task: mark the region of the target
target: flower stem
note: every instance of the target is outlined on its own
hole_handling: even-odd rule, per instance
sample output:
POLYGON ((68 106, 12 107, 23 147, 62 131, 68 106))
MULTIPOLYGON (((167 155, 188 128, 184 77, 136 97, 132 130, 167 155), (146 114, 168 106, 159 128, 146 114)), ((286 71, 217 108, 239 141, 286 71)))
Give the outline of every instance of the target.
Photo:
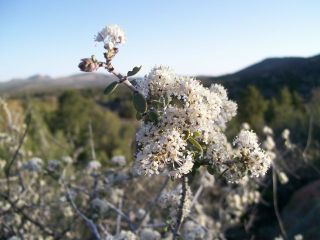
POLYGON ((176 225, 173 232, 173 240, 176 240, 179 234, 178 234, 182 223, 183 221, 183 211, 186 198, 187 188, 187 179, 186 175, 183 175, 182 180, 182 190, 180 204, 178 209, 176 225))

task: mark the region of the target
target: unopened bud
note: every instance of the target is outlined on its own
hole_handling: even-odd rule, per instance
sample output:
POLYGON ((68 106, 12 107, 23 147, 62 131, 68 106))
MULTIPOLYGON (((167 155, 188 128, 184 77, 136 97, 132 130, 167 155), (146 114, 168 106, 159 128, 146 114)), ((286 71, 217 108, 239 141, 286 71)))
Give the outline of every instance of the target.
POLYGON ((91 58, 83 58, 85 59, 81 59, 81 61, 78 66, 79 67, 81 71, 87 72, 91 72, 95 71, 99 68, 99 64, 96 62, 91 58))

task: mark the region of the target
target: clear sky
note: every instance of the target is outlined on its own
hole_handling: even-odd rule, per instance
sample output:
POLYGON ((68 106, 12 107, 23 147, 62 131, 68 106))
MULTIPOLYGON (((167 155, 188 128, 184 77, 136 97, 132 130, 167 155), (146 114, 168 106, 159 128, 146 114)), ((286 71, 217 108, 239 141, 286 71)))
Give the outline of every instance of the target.
POLYGON ((121 47, 119 54, 116 58, 114 64, 119 70, 124 72, 136 65, 143 65, 143 73, 147 72, 151 67, 157 64, 164 64, 173 67, 178 73, 192 75, 202 74, 209 75, 216 75, 233 72, 264 58, 274 56, 308 56, 320 54, 320 0, 314 0, 191 0, 126 0, 51 0, 0 0, 0 80, 6 80, 17 77, 27 77, 34 74, 46 74, 52 76, 62 76, 80 72, 77 68, 80 59, 94 54, 102 59, 102 46, 94 43, 93 38, 96 33, 108 24, 118 24, 124 29, 127 37, 127 44, 121 47))

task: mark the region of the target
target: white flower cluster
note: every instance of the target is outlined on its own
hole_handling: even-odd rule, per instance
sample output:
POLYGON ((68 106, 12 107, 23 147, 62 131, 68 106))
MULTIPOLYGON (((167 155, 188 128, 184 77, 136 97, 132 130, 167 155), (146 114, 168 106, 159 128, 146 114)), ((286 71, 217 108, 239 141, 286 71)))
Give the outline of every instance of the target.
POLYGON ((284 141, 284 143, 286 147, 286 148, 291 149, 295 146, 291 143, 290 136, 290 130, 288 129, 284 129, 282 133, 282 137, 284 141))
MULTIPOLYGON (((169 192, 163 192, 160 197, 158 202, 161 208, 168 209, 169 209, 171 220, 176 221, 177 216, 179 207, 181 202, 182 192, 182 186, 180 183, 175 189, 169 192)), ((182 213, 183 213, 182 219, 183 219, 189 214, 191 206, 192 195, 191 190, 189 186, 187 186, 187 188, 185 200, 183 205, 183 209, 182 213)))
POLYGON ((124 31, 117 25, 111 25, 102 29, 95 37, 95 41, 100 42, 104 42, 107 49, 113 49, 117 45, 125 43, 126 40, 125 37, 124 31))
POLYGON ((276 145, 274 140, 273 137, 273 130, 269 127, 264 125, 263 132, 266 136, 266 138, 262 145, 272 162, 276 157, 276 154, 275 149, 276 145))
MULTIPOLYGON (((302 234, 298 234, 294 236, 294 240, 303 240, 304 238, 302 234)), ((275 237, 274 240, 283 240, 285 239, 281 236, 277 236, 279 237, 275 237)))
POLYGON ((146 124, 141 128, 137 134, 137 138, 139 142, 139 146, 141 146, 141 150, 137 154, 136 158, 138 170, 139 173, 143 173, 147 175, 159 174, 160 172, 169 171, 169 175, 173 177, 179 177, 184 174, 190 172, 193 166, 193 160, 192 153, 186 149, 187 143, 183 138, 182 134, 176 129, 166 129, 162 130, 151 124, 146 124))
POLYGON ((227 195, 226 202, 227 205, 225 218, 226 217, 230 224, 235 224, 239 222, 240 221, 240 217, 244 214, 247 209, 248 206, 252 204, 258 203, 260 200, 260 192, 255 190, 243 189, 245 190, 241 193, 236 193, 227 195))
POLYGON ((99 169, 100 167, 101 169, 101 163, 99 161, 95 160, 91 161, 90 161, 87 166, 88 173, 92 173, 90 172, 95 171, 99 169))
MULTIPOLYGON (((273 161, 274 162, 273 167, 275 167, 275 170, 277 174, 279 180, 281 184, 285 184, 289 182, 289 179, 285 172, 280 170, 277 166, 275 162, 276 162, 277 155, 276 152, 276 144, 273 138, 273 131, 270 127, 266 126, 263 128, 263 132, 266 136, 266 138, 262 145, 272 162, 273 161)), ((285 145, 287 148, 289 143, 290 147, 292 145, 290 141, 289 135, 290 133, 288 129, 285 129, 282 134, 282 136, 285 141, 285 145)))
POLYGON ((281 171, 279 172, 277 171, 278 178, 281 184, 285 184, 289 182, 289 179, 285 172, 281 171))
POLYGON ((149 175, 168 172, 170 176, 178 177, 191 171, 194 163, 194 153, 187 140, 186 132, 189 132, 198 142, 209 147, 205 156, 211 159, 226 159, 226 149, 228 146, 224 132, 226 124, 236 113, 237 105, 228 99, 226 90, 220 85, 215 84, 208 88, 204 87, 198 80, 191 78, 177 75, 173 70, 168 67, 161 66, 153 68, 151 72, 143 79, 137 81, 136 86, 139 92, 143 94, 149 103, 152 111, 156 111, 159 115, 156 122, 145 122, 138 132, 136 137, 138 145, 138 149, 136 162, 138 170, 142 173, 149 175), (156 103, 159 105, 152 105, 156 103))
POLYGON ((250 176, 257 177, 265 175, 271 164, 271 160, 269 156, 265 151, 261 149, 258 143, 258 139, 256 134, 250 130, 241 130, 238 136, 234 139, 233 144, 236 147, 235 152, 235 157, 234 164, 230 165, 228 176, 231 171, 233 179, 229 179, 232 181, 238 181, 238 177, 242 180, 244 176, 240 173, 248 173, 250 176))

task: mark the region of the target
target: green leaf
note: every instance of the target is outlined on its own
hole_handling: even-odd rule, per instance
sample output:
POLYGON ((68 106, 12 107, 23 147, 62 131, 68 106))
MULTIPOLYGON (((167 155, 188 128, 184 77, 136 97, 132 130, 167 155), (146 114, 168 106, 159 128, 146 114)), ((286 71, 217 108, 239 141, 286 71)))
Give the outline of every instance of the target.
POLYGON ((146 100, 142 94, 138 92, 134 92, 133 97, 133 103, 136 110, 140 113, 145 113, 147 109, 147 104, 146 100))
POLYGON ((200 136, 201 134, 201 133, 197 131, 193 133, 193 137, 195 138, 200 136))
POLYGON ((119 83, 116 81, 115 81, 111 83, 105 88, 104 93, 105 94, 111 94, 117 87, 119 83))
POLYGON ((129 70, 127 74, 128 78, 130 76, 132 76, 138 73, 142 67, 143 66, 137 67, 138 66, 134 67, 130 72, 129 70))
POLYGON ((152 122, 158 123, 159 116, 157 112, 155 111, 150 111, 148 114, 148 120, 150 120, 152 122))
POLYGON ((203 153, 203 149, 201 145, 200 145, 198 141, 191 137, 190 137, 186 140, 193 145, 201 154, 203 153))

